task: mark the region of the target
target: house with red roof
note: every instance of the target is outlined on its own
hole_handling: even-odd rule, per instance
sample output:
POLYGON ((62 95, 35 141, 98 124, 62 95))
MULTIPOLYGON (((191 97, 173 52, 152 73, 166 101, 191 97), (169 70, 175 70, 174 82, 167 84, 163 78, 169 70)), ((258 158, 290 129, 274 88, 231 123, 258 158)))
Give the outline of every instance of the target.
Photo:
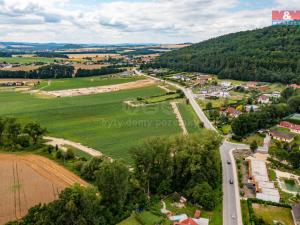
POLYGON ((288 86, 295 89, 300 89, 300 85, 296 84, 292 84, 288 86))
POLYGON ((225 115, 236 118, 237 117, 242 113, 238 110, 237 111, 234 107, 230 107, 228 108, 224 111, 223 112, 225 115))
POLYGON ((277 140, 290 143, 293 141, 296 135, 282 132, 277 131, 273 130, 272 129, 269 133, 271 137, 277 140))
POLYGON ((278 126, 285 128, 288 128, 290 131, 291 132, 295 133, 300 134, 300 125, 291 123, 287 121, 282 121, 278 126))

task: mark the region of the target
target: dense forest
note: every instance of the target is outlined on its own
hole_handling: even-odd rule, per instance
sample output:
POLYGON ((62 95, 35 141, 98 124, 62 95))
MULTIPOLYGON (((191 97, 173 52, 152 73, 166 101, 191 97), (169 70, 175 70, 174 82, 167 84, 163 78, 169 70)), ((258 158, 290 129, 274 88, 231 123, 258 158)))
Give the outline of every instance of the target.
POLYGON ((153 64, 144 66, 149 67, 165 67, 181 71, 194 71, 215 74, 220 78, 226 78, 250 81, 249 80, 271 82, 294 83, 300 83, 300 26, 272 26, 266 28, 249 31, 240 32, 226 35, 215 38, 181 49, 166 53, 157 58, 153 64))
POLYGON ((0 78, 27 78, 38 79, 59 78, 72 78, 74 67, 72 66, 61 65, 55 64, 51 64, 49 65, 43 66, 37 69, 38 70, 26 71, 10 71, 0 70, 0 78))

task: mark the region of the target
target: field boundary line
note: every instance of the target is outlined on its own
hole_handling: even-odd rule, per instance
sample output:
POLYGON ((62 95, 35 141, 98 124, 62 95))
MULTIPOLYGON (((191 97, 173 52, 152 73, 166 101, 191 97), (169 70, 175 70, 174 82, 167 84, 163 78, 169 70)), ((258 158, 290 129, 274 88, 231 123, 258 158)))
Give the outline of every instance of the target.
POLYGON ((179 110, 176 102, 170 102, 172 108, 174 113, 175 114, 178 121, 179 125, 182 130, 183 134, 186 135, 188 134, 188 132, 185 125, 184 121, 181 114, 179 110))

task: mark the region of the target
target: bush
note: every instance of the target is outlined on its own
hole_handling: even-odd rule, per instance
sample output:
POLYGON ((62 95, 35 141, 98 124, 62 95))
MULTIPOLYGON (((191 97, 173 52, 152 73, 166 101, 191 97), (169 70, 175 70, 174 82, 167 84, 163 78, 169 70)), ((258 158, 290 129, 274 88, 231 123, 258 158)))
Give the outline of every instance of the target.
POLYGON ((83 161, 76 161, 74 164, 74 166, 75 170, 80 171, 81 171, 82 167, 83 167, 84 163, 83 161))

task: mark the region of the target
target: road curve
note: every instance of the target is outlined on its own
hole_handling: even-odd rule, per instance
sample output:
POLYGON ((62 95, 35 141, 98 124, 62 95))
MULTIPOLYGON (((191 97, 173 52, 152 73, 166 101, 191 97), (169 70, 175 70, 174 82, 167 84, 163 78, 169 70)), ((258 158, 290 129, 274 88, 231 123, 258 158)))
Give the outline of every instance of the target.
MULTIPOLYGON (((243 225, 242 220, 242 216, 241 212, 239 191, 238 180, 235 161, 232 152, 237 149, 249 149, 249 146, 241 144, 232 143, 224 140, 220 147, 220 151, 222 164, 223 190, 223 225, 243 225), (233 184, 230 184, 230 179, 234 180, 233 184)), ((169 81, 164 80, 154 77, 146 75, 139 71, 135 69, 135 73, 139 75, 143 75, 158 81, 160 81, 173 86, 183 91, 183 92, 196 113, 198 117, 203 123, 205 128, 217 132, 216 128, 212 124, 206 116, 201 108, 195 99, 191 89, 183 87, 179 85, 169 81)))

